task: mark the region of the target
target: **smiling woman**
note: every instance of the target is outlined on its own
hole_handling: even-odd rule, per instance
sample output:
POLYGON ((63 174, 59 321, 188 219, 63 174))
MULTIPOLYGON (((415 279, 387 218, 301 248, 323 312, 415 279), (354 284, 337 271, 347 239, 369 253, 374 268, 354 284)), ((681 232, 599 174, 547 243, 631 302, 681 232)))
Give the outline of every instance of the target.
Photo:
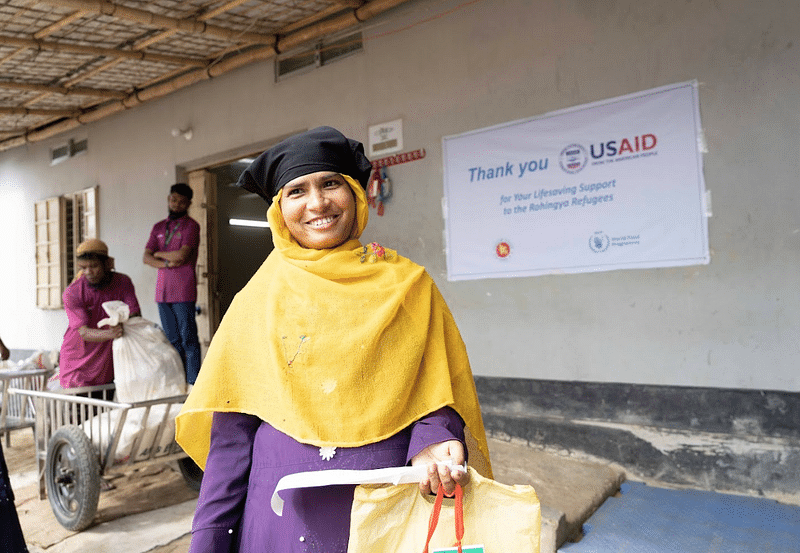
POLYGON ((355 218, 355 195, 344 178, 336 173, 321 171, 293 179, 285 185, 280 194, 280 203, 286 227, 301 246, 311 249, 320 249, 333 248, 343 243, 352 237, 353 225, 355 218))
POLYGON ((469 481, 469 475, 458 467, 467 459, 466 430, 476 439, 469 451, 470 464, 490 475, 483 423, 465 347, 439 291, 423 267, 374 242, 363 246, 359 240, 369 218, 365 189, 372 169, 362 144, 327 126, 286 139, 261 155, 243 172, 238 184, 270 202, 267 214, 275 247, 250 281, 235 297, 213 339, 196 384, 176 420, 178 442, 205 471, 193 527, 191 553, 231 551, 346 553, 355 485, 287 490, 282 518, 270 509, 270 498, 279 480, 290 473, 332 469, 373 469, 412 464, 426 467, 419 485, 423 494, 442 487, 448 494, 469 481))

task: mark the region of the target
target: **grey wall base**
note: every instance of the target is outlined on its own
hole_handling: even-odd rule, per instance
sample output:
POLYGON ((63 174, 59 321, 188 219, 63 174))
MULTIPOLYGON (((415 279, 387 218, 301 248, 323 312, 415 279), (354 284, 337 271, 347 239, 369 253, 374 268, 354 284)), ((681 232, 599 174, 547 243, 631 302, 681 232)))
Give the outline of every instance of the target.
POLYGON ((487 431, 493 437, 525 441, 532 446, 565 451, 622 465, 630 477, 702 489, 767 496, 786 502, 800 504, 800 394, 788 392, 636 385, 624 384, 549 381, 508 378, 475 377, 487 431))

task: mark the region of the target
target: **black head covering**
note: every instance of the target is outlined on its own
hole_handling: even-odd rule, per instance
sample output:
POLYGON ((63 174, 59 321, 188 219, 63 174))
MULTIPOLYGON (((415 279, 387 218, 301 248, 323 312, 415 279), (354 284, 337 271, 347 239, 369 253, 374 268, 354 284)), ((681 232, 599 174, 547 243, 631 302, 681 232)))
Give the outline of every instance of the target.
POLYGON ((275 195, 285 184, 298 177, 320 171, 330 171, 347 175, 355 179, 366 189, 372 167, 364 152, 363 144, 355 140, 346 138, 342 133, 331 127, 323 126, 289 137, 263 153, 242 173, 236 184, 248 191, 256 193, 270 203, 275 195))

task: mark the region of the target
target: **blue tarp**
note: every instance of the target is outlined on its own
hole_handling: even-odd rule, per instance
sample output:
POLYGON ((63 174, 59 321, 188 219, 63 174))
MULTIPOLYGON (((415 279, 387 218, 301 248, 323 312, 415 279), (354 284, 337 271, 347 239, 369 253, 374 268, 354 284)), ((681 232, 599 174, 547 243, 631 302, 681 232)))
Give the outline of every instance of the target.
POLYGON ((560 553, 786 553, 800 553, 800 507, 780 504, 772 500, 695 490, 678 490, 658 488, 635 482, 627 482, 622 485, 620 496, 607 499, 584 525, 584 536, 578 543, 566 543, 559 549, 560 553))

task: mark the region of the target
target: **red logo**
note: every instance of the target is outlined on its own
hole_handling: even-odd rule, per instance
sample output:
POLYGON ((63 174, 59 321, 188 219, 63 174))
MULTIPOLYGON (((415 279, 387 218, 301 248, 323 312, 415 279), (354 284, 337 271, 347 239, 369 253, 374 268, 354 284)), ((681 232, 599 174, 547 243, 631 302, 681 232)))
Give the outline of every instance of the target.
POLYGON ((509 256, 511 248, 509 244, 503 241, 497 244, 496 249, 496 255, 500 258, 505 258, 509 256))

